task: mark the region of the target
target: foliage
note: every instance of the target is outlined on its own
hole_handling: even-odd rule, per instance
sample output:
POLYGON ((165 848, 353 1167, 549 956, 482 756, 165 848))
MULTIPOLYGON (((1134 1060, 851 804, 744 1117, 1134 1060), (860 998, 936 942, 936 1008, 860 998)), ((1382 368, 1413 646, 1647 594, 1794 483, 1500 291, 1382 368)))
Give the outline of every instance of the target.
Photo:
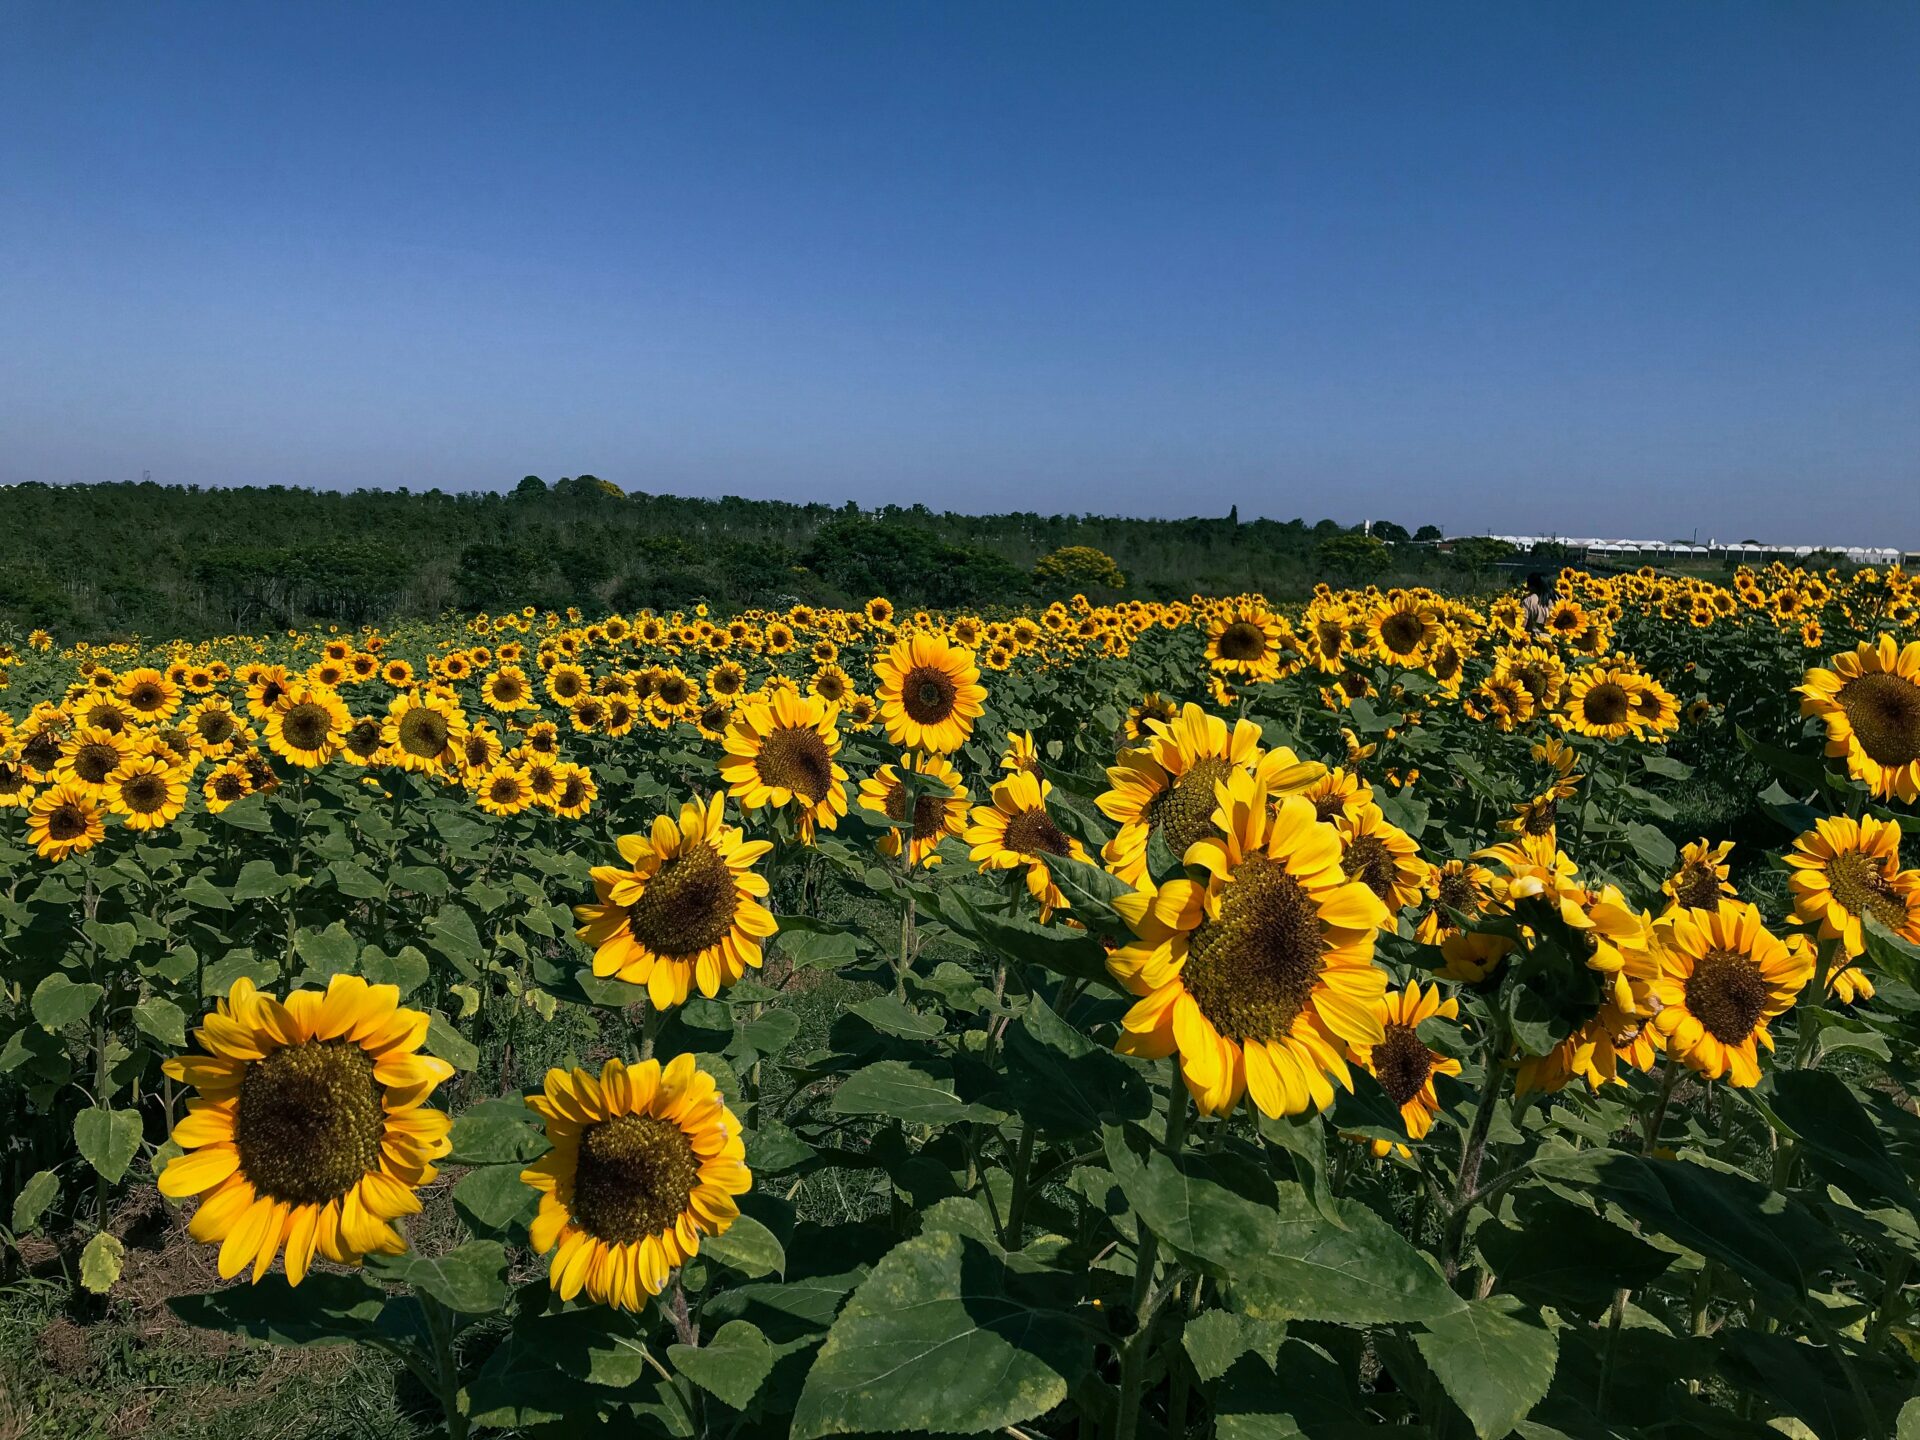
POLYGON ((1063 594, 1079 591, 1123 590, 1126 584, 1126 577, 1112 557, 1092 546, 1066 546, 1048 553, 1035 563, 1033 577, 1051 593, 1063 594))

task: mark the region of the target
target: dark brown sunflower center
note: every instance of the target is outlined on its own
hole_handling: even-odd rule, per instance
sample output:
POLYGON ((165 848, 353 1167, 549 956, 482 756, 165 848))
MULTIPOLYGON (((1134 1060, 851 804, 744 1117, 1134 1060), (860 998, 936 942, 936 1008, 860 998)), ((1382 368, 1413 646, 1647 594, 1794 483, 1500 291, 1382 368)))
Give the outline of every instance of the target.
POLYGON ((917 723, 924 725, 940 724, 954 713, 957 691, 954 679, 942 670, 929 666, 917 666, 907 672, 901 683, 902 704, 908 716, 917 723))
POLYGON ((673 706, 685 704, 690 695, 689 682, 682 677, 669 675, 660 681, 656 692, 666 704, 673 706))
POLYGON ((445 752, 451 732, 447 719, 436 710, 422 706, 409 709, 398 726, 398 736, 401 749, 414 756, 425 759, 435 759, 445 752))
POLYGON ((1885 672, 1872 672, 1845 683, 1836 698, 1849 719, 1856 741, 1869 757, 1883 765, 1902 766, 1920 759, 1920 685, 1885 672))
POLYGON ((781 725, 770 732, 763 741, 756 768, 761 778, 767 785, 792 791, 812 806, 827 798, 832 786, 832 757, 824 739, 812 727, 781 725))
POLYGON ((113 746, 91 742, 78 746, 71 761, 73 773, 86 783, 99 785, 120 765, 121 753, 113 746))
POLYGON ((513 703, 518 701, 524 693, 524 688, 518 677, 502 674, 494 677, 490 683, 490 692, 495 700, 504 703, 513 703))
POLYGON ((1530 836, 1550 835, 1554 832, 1557 820, 1557 801, 1549 796, 1529 802, 1522 814, 1523 833, 1530 836))
POLYGON ((1310 1000, 1321 973, 1326 948, 1317 907, 1306 891, 1277 863, 1257 855, 1240 865, 1222 894, 1218 918, 1203 919, 1191 937, 1183 981, 1204 1015, 1222 1036, 1235 1041, 1284 1039, 1310 1000))
POLYGON ((741 689, 744 682, 744 674, 728 669, 720 669, 710 679, 710 687, 714 693, 722 695, 733 695, 741 689))
POLYGON ((1594 685, 1582 698, 1583 714, 1590 723, 1598 725, 1615 725, 1625 721, 1631 711, 1631 697, 1621 685, 1611 680, 1594 685))
POLYGON ((1149 802, 1146 817, 1148 824, 1163 834, 1171 853, 1176 859, 1182 857, 1191 845, 1212 833, 1212 816, 1216 807, 1215 784, 1230 775, 1234 767, 1231 761, 1218 757, 1205 757, 1194 761, 1182 775, 1149 802))
POLYGON ((1529 664, 1516 669, 1514 676, 1536 703, 1543 703, 1556 687, 1556 678, 1548 667, 1537 664, 1529 664))
POLYGON ((586 801, 588 797, 585 782, 578 775, 568 774, 561 783, 558 799, 561 809, 572 809, 586 801))
POLYGON ((1438 899, 1444 907, 1469 915, 1476 913, 1479 907, 1479 894, 1471 878, 1463 872, 1446 872, 1441 875, 1438 887, 1438 899))
POLYGON ((381 728, 378 721, 369 718, 356 721, 347 732, 344 744, 352 753, 363 758, 371 756, 379 749, 381 742, 381 728))
POLYGON ((1007 849, 1030 856, 1067 856, 1072 852, 1069 839, 1042 807, 1022 810, 1007 823, 1005 841, 1007 849))
POLYGON ((203 742, 214 745, 225 743, 236 733, 236 726, 231 715, 221 709, 202 712, 195 720, 195 732, 203 742))
POLYGON ((232 772, 219 772, 212 777, 213 797, 223 803, 231 803, 244 797, 247 791, 246 781, 242 775, 232 772))
POLYGON ((22 748, 22 759, 35 770, 46 771, 58 763, 61 751, 59 737, 51 732, 43 731, 30 737, 22 748))
POLYGON ((1388 651, 1397 656, 1409 655, 1418 650, 1426 637, 1426 625, 1417 612, 1396 610, 1381 623, 1380 630, 1382 642, 1388 651))
POLYGON ((1835 856, 1827 866, 1830 888, 1835 900, 1848 911, 1857 915, 1872 915, 1890 928, 1897 930, 1903 929, 1907 922, 1906 907, 1878 863, 1858 851, 1847 851, 1835 856))
POLYGON ((560 698, 567 699, 580 695, 584 687, 581 678, 572 671, 559 671, 553 678, 552 687, 553 693, 560 698))
POLYGON ((1376 1076, 1395 1105, 1404 1105, 1419 1095, 1433 1068, 1432 1054, 1418 1036, 1413 1026, 1391 1022, 1385 1028, 1383 1041, 1372 1048, 1370 1058, 1376 1076))
POLYGON ((1734 1046, 1750 1038, 1765 1012, 1769 989, 1758 967, 1750 956, 1715 948, 1697 962, 1683 989, 1687 1008, 1716 1039, 1734 1046))
POLYGON ((847 691, 847 687, 844 678, 840 675, 829 672, 816 677, 815 691, 822 699, 832 702, 836 702, 843 698, 847 691))
POLYGON ((517 775, 509 773, 494 776, 490 781, 488 787, 489 800, 497 804, 512 804, 524 797, 525 787, 517 775))
POLYGON ((1245 663, 1259 660, 1267 652, 1267 640, 1263 628, 1246 621, 1235 621, 1224 628, 1217 644, 1218 655, 1225 660, 1245 663))
POLYGON ((1328 656, 1337 656, 1344 647, 1346 637, 1344 627, 1336 622, 1323 620, 1315 624, 1313 633, 1317 644, 1322 653, 1328 656))
POLYGON ((573 709, 574 718, 581 724, 590 727, 598 726, 604 718, 605 708, 598 699, 587 697, 578 702, 573 709))
POLYGON ((1370 678, 1363 673, 1355 670, 1348 670, 1343 672, 1338 681, 1339 688, 1351 697, 1363 697, 1369 694, 1372 689, 1370 678))
POLYGON ((699 1160, 680 1126, 655 1116, 627 1114, 593 1124, 581 1136, 569 1208, 573 1220, 599 1240, 617 1244, 631 1243, 667 1230, 688 1208, 699 1174, 699 1160))
POLYGON ((262 683, 259 703, 263 706, 269 708, 276 706, 278 702, 286 693, 286 686, 277 680, 269 680, 262 683))
POLYGON ((120 787, 120 800, 126 809, 136 814, 145 814, 162 810, 168 801, 168 787, 165 775, 143 773, 128 778, 120 787))
POLYGON ((491 762, 492 756, 492 747, 486 736, 481 734, 471 734, 463 743, 463 752, 468 765, 483 766, 491 762))
POLYGON ((144 713, 150 713, 163 707, 166 702, 166 691, 158 684, 151 681, 144 681, 134 686, 127 694, 128 703, 144 713))
POLYGON ((290 708, 282 719, 282 733, 296 749, 311 751, 320 750, 326 746, 332 729, 332 718, 323 706, 312 702, 303 702, 290 708))
POLYGON ((1383 901, 1391 904, 1391 898, 1397 875, 1396 859, 1392 851, 1382 839, 1374 835, 1363 835, 1354 839, 1347 847, 1341 861, 1342 869, 1348 878, 1360 880, 1383 901))
POLYGON ((1721 897, 1720 880, 1714 866, 1700 862, 1693 862, 1682 867, 1675 878, 1674 897, 1681 906, 1692 909, 1716 909, 1721 897))
POLYGON ((344 1195, 364 1174, 377 1167, 385 1125, 382 1090, 374 1078, 374 1059, 357 1045, 336 1039, 287 1046, 248 1066, 242 1080, 233 1129, 244 1177, 262 1194, 290 1204, 320 1204, 344 1195))
POLYGON ((738 901, 734 876, 713 845, 703 842, 663 863, 629 912, 628 923, 634 937, 656 955, 676 957, 692 956, 721 941, 731 930, 738 901))
POLYGON ((47 818, 47 828, 50 839, 62 842, 78 839, 86 834, 88 829, 88 815, 79 806, 72 804, 62 804, 50 812, 47 818))

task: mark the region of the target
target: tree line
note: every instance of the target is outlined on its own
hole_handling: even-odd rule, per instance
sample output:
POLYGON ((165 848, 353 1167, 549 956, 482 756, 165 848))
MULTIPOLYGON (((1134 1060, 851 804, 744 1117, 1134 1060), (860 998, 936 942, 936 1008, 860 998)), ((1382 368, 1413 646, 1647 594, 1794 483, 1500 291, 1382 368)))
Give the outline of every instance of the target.
POLYGON ((1441 533, 1375 521, 1370 535, 1331 520, 1152 519, 1025 512, 977 516, 913 506, 859 507, 629 492, 586 474, 549 483, 530 475, 505 492, 326 491, 283 486, 216 488, 138 483, 61 486, 27 483, 0 490, 0 626, 52 628, 64 638, 104 639, 127 634, 197 636, 328 623, 347 624, 524 606, 595 611, 681 608, 703 600, 719 608, 796 603, 857 604, 878 593, 908 605, 982 608, 1058 598, 1081 588, 1158 600, 1256 589, 1278 598, 1305 595, 1316 581, 1462 585, 1498 558, 1477 552, 1461 562, 1419 543, 1441 533), (1038 563, 1067 547, 1087 547, 1113 559, 1110 568, 1038 563))

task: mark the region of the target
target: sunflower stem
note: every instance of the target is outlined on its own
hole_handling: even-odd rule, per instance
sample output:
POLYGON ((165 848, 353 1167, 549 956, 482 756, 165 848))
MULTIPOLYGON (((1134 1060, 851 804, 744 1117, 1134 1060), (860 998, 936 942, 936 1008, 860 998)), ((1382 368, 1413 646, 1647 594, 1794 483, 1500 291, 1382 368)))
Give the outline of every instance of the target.
POLYGON ((1503 1057, 1508 1047, 1508 1029, 1504 1017, 1498 1019, 1485 1055, 1483 1081, 1472 1125, 1463 1143, 1462 1157, 1447 1221, 1442 1236, 1441 1251, 1444 1273, 1450 1284, 1456 1281, 1460 1270, 1460 1254, 1468 1221, 1478 1195, 1478 1180, 1504 1075, 1503 1057))
MULTIPOLYGON (((1156 1289, 1153 1283, 1158 1263, 1158 1241, 1153 1232, 1140 1222, 1132 1303, 1136 1325, 1122 1352, 1121 1385, 1114 1440, 1134 1440, 1139 1423, 1140 1395, 1155 1320, 1165 1289, 1156 1289)), ((1177 1158, 1185 1138, 1188 1098, 1177 1061, 1171 1062, 1165 1144, 1168 1153, 1177 1158)))

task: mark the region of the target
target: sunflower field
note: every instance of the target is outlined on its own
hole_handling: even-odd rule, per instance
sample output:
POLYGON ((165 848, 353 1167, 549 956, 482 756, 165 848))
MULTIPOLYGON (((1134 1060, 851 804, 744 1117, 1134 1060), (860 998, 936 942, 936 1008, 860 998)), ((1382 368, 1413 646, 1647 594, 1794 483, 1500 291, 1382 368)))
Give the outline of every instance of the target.
POLYGON ((1565 572, 1545 601, 1322 587, 1304 606, 1249 595, 974 615, 831 610, 505 615, 194 642, 68 645, 40 630, 0 647, 1 1287, 55 1287, 80 1324, 108 1312, 150 1250, 184 1254, 200 1283, 167 1299, 174 1322, 261 1347, 353 1346, 415 1395, 415 1433, 739 1437, 915 1434, 1167 1440, 1349 1436, 1920 1436, 1920 874, 1900 852, 1920 796, 1920 586, 1901 573, 1773 568, 1707 580, 1565 572))

